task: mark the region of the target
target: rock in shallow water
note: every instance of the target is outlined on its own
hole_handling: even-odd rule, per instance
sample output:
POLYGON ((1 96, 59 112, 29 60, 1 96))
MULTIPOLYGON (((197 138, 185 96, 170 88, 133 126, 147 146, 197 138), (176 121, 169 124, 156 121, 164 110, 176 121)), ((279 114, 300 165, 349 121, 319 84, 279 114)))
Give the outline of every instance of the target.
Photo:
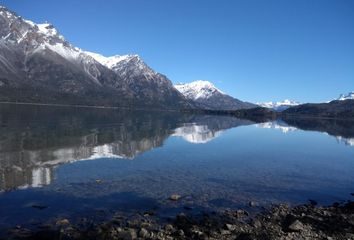
POLYGON ((169 199, 173 201, 178 201, 181 197, 181 195, 176 194, 172 194, 174 195, 171 195, 169 199))
POLYGON ((253 201, 250 201, 249 204, 250 207, 256 207, 257 205, 257 203, 253 201))

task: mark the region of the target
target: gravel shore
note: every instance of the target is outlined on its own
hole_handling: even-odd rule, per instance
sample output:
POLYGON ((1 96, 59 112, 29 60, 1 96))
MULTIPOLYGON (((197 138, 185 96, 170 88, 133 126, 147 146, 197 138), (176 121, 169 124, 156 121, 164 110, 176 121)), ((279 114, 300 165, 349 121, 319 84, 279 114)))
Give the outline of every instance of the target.
POLYGON ((330 206, 317 206, 315 202, 308 204, 291 207, 287 205, 278 205, 252 216, 246 211, 241 209, 229 210, 221 212, 201 213, 197 215, 189 215, 187 210, 164 223, 159 222, 152 212, 148 212, 134 215, 128 219, 117 214, 108 221, 100 223, 86 222, 79 224, 71 224, 68 219, 59 219, 54 225, 42 225, 39 230, 33 231, 19 226, 8 231, 8 235, 4 239, 71 239, 79 240, 96 239, 100 240, 113 239, 131 240, 136 239, 153 239, 164 240, 181 239, 221 240, 225 239, 248 240, 299 240, 303 239, 354 240, 354 202, 348 202, 341 204, 335 203, 330 206))

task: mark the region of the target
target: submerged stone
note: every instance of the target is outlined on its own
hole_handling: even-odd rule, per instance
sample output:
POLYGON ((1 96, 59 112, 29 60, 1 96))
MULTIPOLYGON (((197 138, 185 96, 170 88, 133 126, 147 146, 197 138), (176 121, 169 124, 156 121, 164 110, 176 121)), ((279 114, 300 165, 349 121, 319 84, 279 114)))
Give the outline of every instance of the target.
POLYGON ((181 195, 176 194, 172 194, 174 195, 171 195, 169 199, 173 201, 178 201, 181 197, 181 195))
POLYGON ((57 225, 66 225, 70 224, 69 220, 67 219, 61 219, 57 221, 56 224, 57 225))

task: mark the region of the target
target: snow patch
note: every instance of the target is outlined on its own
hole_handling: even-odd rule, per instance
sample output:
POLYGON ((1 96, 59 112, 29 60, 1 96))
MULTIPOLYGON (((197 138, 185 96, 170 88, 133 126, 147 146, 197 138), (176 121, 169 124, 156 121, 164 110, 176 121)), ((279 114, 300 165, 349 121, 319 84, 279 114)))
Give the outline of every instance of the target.
POLYGON ((337 100, 343 101, 344 100, 349 100, 349 99, 353 100, 354 98, 354 91, 351 92, 347 93, 349 94, 341 94, 337 100))
POLYGON ((46 47, 54 52, 58 53, 58 54, 67 59, 72 60, 77 59, 80 55, 81 52, 76 50, 75 49, 64 46, 64 44, 62 43, 57 43, 55 44, 47 44, 45 45, 46 47))
POLYGON ((29 20, 23 20, 32 27, 35 27, 37 25, 35 23, 29 20))
POLYGON ((36 25, 38 28, 40 33, 41 33, 48 37, 56 37, 63 41, 65 40, 64 38, 57 30, 52 24, 48 23, 45 23, 41 24, 36 24, 36 25))
POLYGON ((95 53, 87 51, 85 51, 86 54, 92 57, 97 61, 103 65, 111 69, 120 62, 129 60, 135 57, 140 57, 137 55, 117 55, 109 57, 106 57, 100 54, 95 53))

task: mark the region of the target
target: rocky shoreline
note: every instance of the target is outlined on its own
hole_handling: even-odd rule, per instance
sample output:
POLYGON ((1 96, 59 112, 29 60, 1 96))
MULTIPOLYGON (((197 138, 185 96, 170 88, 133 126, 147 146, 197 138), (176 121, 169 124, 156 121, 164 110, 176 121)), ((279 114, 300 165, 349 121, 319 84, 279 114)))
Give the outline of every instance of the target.
POLYGON ((354 240, 354 202, 349 201, 341 204, 335 203, 330 206, 318 206, 313 201, 308 204, 291 207, 287 205, 278 205, 252 216, 246 210, 228 210, 220 212, 201 213, 197 215, 193 214, 182 213, 164 223, 160 223, 152 212, 137 214, 128 218, 116 214, 108 221, 100 223, 85 221, 79 224, 72 224, 66 219, 60 219, 53 225, 43 225, 36 232, 19 226, 9 230, 7 237, 1 239, 69 239, 78 240, 97 239, 102 240, 111 239, 115 240, 150 239, 164 240, 181 239, 221 240, 225 239, 246 240, 296 240, 300 239, 349 240, 354 240))

